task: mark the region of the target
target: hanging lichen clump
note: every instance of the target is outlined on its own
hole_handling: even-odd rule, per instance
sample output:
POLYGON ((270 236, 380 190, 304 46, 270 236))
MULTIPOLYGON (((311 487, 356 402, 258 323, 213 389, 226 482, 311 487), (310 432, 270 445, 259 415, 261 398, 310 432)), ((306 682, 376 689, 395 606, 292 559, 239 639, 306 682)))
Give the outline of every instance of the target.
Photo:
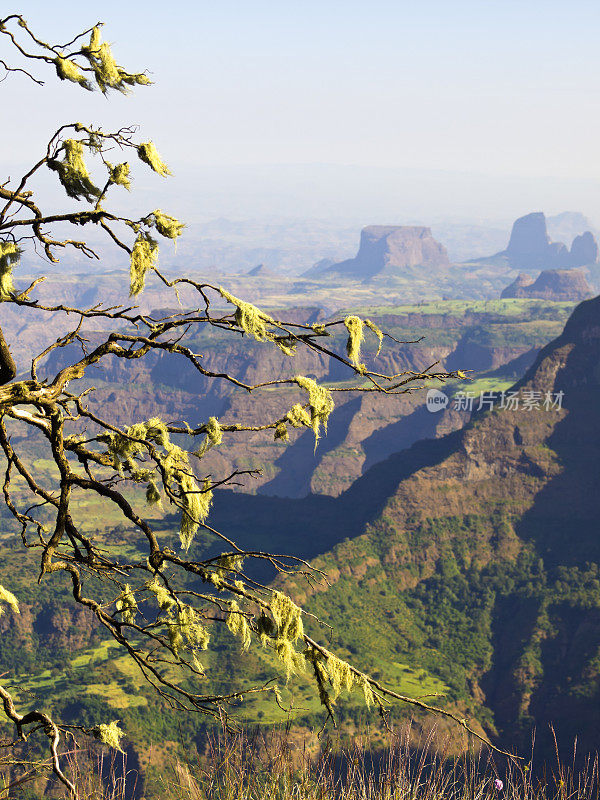
POLYGON ((83 198, 90 203, 100 196, 101 192, 92 182, 83 157, 84 145, 81 141, 74 139, 66 139, 62 144, 64 156, 63 160, 48 158, 47 167, 57 172, 59 180, 69 197, 79 200, 83 198))
POLYGON ((20 260, 21 250, 14 242, 6 241, 0 241, 0 300, 8 299, 10 295, 14 290, 14 285, 12 275, 13 266, 20 260))
POLYGON ((200 618, 197 612, 190 606, 184 605, 175 613, 171 613, 165 622, 168 632, 170 646, 176 655, 180 652, 181 648, 186 644, 193 649, 197 649, 206 650, 211 636, 200 622, 200 618))
POLYGON ((360 355, 361 345, 364 337, 363 330, 363 321, 357 316, 349 316, 344 319, 344 324, 348 332, 348 338, 346 346, 346 350, 350 361, 357 367, 364 367, 364 365, 360 365, 360 355))
POLYGON ((123 621, 127 623, 133 623, 138 610, 138 606, 133 592, 128 584, 126 584, 121 594, 117 599, 116 606, 117 611, 120 611, 123 621))
POLYGON ((274 591, 270 604, 270 610, 277 627, 277 634, 278 638, 285 638, 294 642, 303 635, 304 631, 300 608, 285 594, 278 591, 274 591))
POLYGON ((365 365, 360 363, 361 346, 364 339, 364 327, 367 327, 378 339, 378 348, 375 357, 380 353, 383 341, 383 332, 369 319, 362 320, 357 316, 352 315, 345 318, 344 324, 348 332, 348 337, 346 349, 349 359, 356 368, 361 372, 367 371, 365 365))
POLYGON ((146 581, 145 588, 153 594, 160 609, 164 611, 170 610, 176 603, 176 601, 169 590, 162 584, 156 575, 155 575, 151 581, 146 581))
POLYGON ((130 165, 126 162, 118 164, 114 166, 107 162, 107 166, 109 170, 109 176, 110 182, 116 185, 120 185, 124 187, 129 191, 131 187, 131 182, 129 177, 130 169, 130 165))
POLYGON ((369 319, 364 319, 364 325, 370 329, 375 335, 378 339, 378 348, 375 357, 376 357, 380 354, 383 342, 383 333, 378 326, 369 319))
POLYGON ((113 466, 121 475, 126 468, 130 478, 138 482, 147 481, 146 500, 152 504, 158 504, 162 499, 151 470, 140 466, 135 459, 147 450, 146 444, 158 445, 164 449, 164 454, 155 448, 153 454, 161 469, 165 486, 175 485, 178 491, 182 512, 180 526, 180 539, 182 545, 187 551, 200 524, 205 522, 209 512, 213 496, 210 480, 206 477, 201 490, 198 485, 189 465, 189 458, 187 453, 171 441, 166 425, 160 419, 155 417, 143 423, 138 423, 126 429, 124 434, 113 432, 103 434, 101 439, 107 443, 108 453, 112 460, 113 466))
POLYGON ((158 256, 158 243, 146 232, 140 232, 136 239, 131 253, 130 266, 130 296, 136 296, 143 290, 147 272, 155 267, 158 256))
POLYGON ((287 427, 285 422, 279 422, 276 426, 274 436, 274 440, 281 440, 285 442, 289 441, 289 435, 287 427))
POLYGON ((67 80, 78 84, 88 91, 92 90, 93 87, 82 73, 76 63, 69 59, 61 56, 58 56, 54 59, 57 75, 61 80, 67 80))
POLYGON ((118 726, 119 720, 114 720, 109 724, 100 724, 94 727, 92 730, 93 735, 104 744, 121 752, 122 754, 124 752, 120 745, 120 740, 125 734, 118 726))
POLYGON ((271 341, 286 355, 292 357, 296 352, 296 343, 292 336, 279 336, 268 325, 275 324, 275 320, 265 312, 253 305, 234 296, 222 287, 219 287, 219 291, 223 298, 236 307, 235 315, 235 322, 244 332, 259 341, 271 341))
POLYGON ((153 213, 155 227, 159 234, 174 241, 182 234, 185 225, 172 216, 164 213, 159 209, 156 209, 153 213))
POLYGON ((130 87, 136 85, 147 85, 152 83, 145 74, 129 74, 116 63, 109 44, 101 41, 101 34, 99 26, 95 26, 92 30, 89 45, 82 47, 82 53, 87 59, 93 71, 96 82, 101 91, 105 93, 110 89, 114 89, 123 93, 127 93, 130 87))
POLYGON ((188 646, 192 651, 194 656, 194 663, 199 672, 203 672, 203 667, 196 658, 195 650, 207 650, 211 636, 202 623, 202 618, 196 610, 187 604, 178 603, 167 587, 162 584, 156 574, 153 579, 145 584, 145 588, 153 594, 160 609, 165 615, 157 620, 166 627, 169 640, 169 645, 176 656, 184 646, 188 646))
MULTIPOLYGON (((328 419, 334 407, 334 402, 330 391, 324 387, 320 386, 312 379, 302 376, 295 376, 293 380, 297 385, 308 393, 310 412, 310 423, 313 429, 315 437, 315 448, 319 437, 320 424, 327 430, 328 419)), ((299 424, 304 424, 303 417, 298 408, 305 410, 300 406, 294 406, 292 410, 289 414, 293 413, 292 417, 287 416, 294 427, 299 427, 292 422, 294 415, 299 424)))
MULTIPOLYGON (((20 613, 18 601, 14 594, 0 585, 0 603, 5 603, 10 606, 14 613, 18 614, 20 613)), ((4 613, 4 610, 0 604, 0 615, 4 613)))
POLYGON ((251 630, 247 618, 235 600, 229 601, 229 608, 226 620, 227 626, 231 633, 240 637, 242 641, 241 646, 244 651, 249 649, 251 642, 251 630))
POLYGON ((259 621, 258 629, 261 636, 263 646, 270 640, 275 651, 285 667, 287 678, 296 673, 304 670, 306 665, 304 655, 296 650, 294 643, 303 636, 304 631, 301 615, 301 609, 286 595, 278 591, 274 591, 270 603, 270 610, 275 624, 274 628, 267 617, 263 615, 259 621))
POLYGON ((221 444, 223 437, 223 431, 216 417, 210 417, 207 424, 205 425, 206 437, 201 446, 196 453, 197 456, 201 457, 210 449, 221 444))
POLYGON ((180 529, 180 539, 183 548, 187 551, 189 548, 200 523, 204 523, 209 513, 213 497, 210 480, 205 478, 202 490, 198 486, 193 476, 182 469, 178 469, 175 476, 180 488, 180 495, 183 506, 180 529))
POLYGON ((171 174, 167 166, 161 158, 157 149, 153 142, 150 141, 145 143, 140 144, 137 148, 138 157, 154 171, 164 177, 171 174))
POLYGON ((220 286, 219 291, 223 298, 236 307, 235 316, 235 321, 244 332, 252 336, 258 341, 264 341, 271 338, 267 324, 274 322, 273 318, 252 304, 239 299, 235 297, 220 286))

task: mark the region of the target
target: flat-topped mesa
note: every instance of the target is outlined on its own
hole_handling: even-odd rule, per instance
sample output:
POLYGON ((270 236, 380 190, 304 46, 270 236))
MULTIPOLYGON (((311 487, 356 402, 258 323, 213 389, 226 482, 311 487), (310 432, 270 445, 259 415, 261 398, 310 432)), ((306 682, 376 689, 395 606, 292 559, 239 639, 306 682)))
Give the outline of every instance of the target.
POLYGON ((543 269, 562 269, 572 267, 580 267, 598 262, 598 245, 593 234, 588 231, 574 238, 571 250, 562 242, 552 242, 548 236, 546 218, 543 212, 533 212, 516 220, 513 226, 509 243, 507 249, 501 254, 507 257, 511 267, 528 270, 543 269))
MULTIPOLYGON (((410 273, 421 267, 445 269, 451 265, 445 248, 433 238, 430 228, 419 226, 386 226, 372 225, 364 228, 361 233, 359 250, 355 258, 331 265, 317 273, 322 276, 336 276, 369 281, 377 278, 410 273)), ((317 274, 313 267, 312 276, 317 274)))
POLYGON ((500 298, 533 298, 553 301, 580 302, 591 297, 593 293, 583 272, 579 269, 554 269, 542 271, 534 282, 530 275, 520 274, 515 281, 503 290, 500 298))

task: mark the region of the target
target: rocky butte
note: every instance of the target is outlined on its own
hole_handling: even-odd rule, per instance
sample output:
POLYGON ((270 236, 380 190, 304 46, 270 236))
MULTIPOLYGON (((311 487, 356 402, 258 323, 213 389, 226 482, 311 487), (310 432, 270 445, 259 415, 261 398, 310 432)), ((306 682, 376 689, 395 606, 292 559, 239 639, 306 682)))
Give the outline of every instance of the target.
POLYGON ((539 269, 560 269, 581 267, 597 263, 599 252, 598 245, 593 234, 589 231, 575 237, 570 250, 564 243, 551 241, 547 231, 546 217, 543 212, 533 212, 516 220, 513 226, 508 247, 494 258, 501 256, 505 257, 511 267, 528 271, 539 269))
POLYGON ((358 253, 354 258, 330 265, 324 266, 316 265, 303 275, 307 277, 342 277, 368 282, 382 278, 407 276, 422 273, 422 268, 445 270, 451 265, 445 248, 433 238, 430 228, 418 226, 368 226, 362 230, 358 253))
POLYGON ((508 286, 501 292, 501 298, 534 298, 555 301, 569 301, 580 302, 592 296, 593 292, 582 270, 578 269, 552 269, 542 271, 536 279, 526 273, 522 273, 508 286))

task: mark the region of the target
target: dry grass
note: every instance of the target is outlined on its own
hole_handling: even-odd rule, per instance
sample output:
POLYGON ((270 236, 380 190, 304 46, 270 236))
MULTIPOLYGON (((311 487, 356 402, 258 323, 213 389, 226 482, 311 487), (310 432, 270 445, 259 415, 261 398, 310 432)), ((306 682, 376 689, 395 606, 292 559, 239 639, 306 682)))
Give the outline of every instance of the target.
MULTIPOLYGON (((450 758, 434 747, 435 730, 416 745, 414 732, 406 727, 402 734, 390 737, 390 747, 373 753, 360 740, 342 747, 330 741, 315 746, 315 737, 301 739, 286 730, 269 734, 261 732, 215 735, 209 739, 205 752, 195 765, 176 763, 168 775, 163 775, 156 787, 145 786, 145 796, 140 795, 137 773, 128 770, 125 755, 104 753, 95 748, 66 753, 66 769, 78 787, 79 800, 239 800, 600 800, 600 786, 597 757, 587 759, 579 768, 575 748, 567 764, 556 755, 554 762, 541 768, 530 760, 500 760, 485 752, 450 758)), ((39 797, 28 793, 27 780, 10 788, 0 782, 0 798, 39 797)))
POLYGON ((338 749, 329 742, 315 755, 304 744, 296 745, 285 734, 267 738, 261 734, 214 737, 209 743, 203 766, 194 768, 178 763, 174 769, 174 778, 163 782, 164 797, 180 800, 593 800, 600 795, 597 758, 591 759, 580 769, 575 768, 575 752, 569 767, 557 759, 554 765, 538 773, 530 762, 498 760, 485 753, 449 759, 432 748, 433 732, 416 750, 410 729, 405 729, 402 735, 392 737, 391 746, 384 751, 374 754, 359 742, 338 749))

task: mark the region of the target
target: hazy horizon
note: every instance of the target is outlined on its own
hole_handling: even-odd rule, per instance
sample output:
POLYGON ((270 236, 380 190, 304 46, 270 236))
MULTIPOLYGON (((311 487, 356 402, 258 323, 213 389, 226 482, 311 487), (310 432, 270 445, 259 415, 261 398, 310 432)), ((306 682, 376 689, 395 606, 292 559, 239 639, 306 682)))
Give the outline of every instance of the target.
MULTIPOLYGON (((227 0, 217 5, 178 0, 167 7, 154 1, 123 4, 107 0, 102 5, 105 38, 112 43, 119 62, 131 69, 150 69, 155 86, 138 88, 132 96, 104 98, 55 81, 50 67, 43 89, 14 74, 1 84, 5 107, 17 109, 28 125, 6 125, 2 131, 6 166, 36 156, 59 124, 69 119, 102 124, 106 129, 136 122, 141 139, 152 138, 176 175, 170 182, 138 181, 145 194, 175 200, 175 211, 183 216, 281 213, 295 218, 311 216, 391 222, 405 218, 508 220, 535 209, 556 213, 569 208, 600 220, 600 162, 597 156, 600 53, 596 45, 600 6, 587 0, 534 2, 492 2, 425 0, 419 3, 374 1, 369 6, 350 0, 343 4, 308 0, 300 6, 257 1, 251 5, 227 0)), ((96 22, 95 11, 61 1, 50 5, 37 0, 24 0, 17 6, 43 38, 62 40, 96 22)))

